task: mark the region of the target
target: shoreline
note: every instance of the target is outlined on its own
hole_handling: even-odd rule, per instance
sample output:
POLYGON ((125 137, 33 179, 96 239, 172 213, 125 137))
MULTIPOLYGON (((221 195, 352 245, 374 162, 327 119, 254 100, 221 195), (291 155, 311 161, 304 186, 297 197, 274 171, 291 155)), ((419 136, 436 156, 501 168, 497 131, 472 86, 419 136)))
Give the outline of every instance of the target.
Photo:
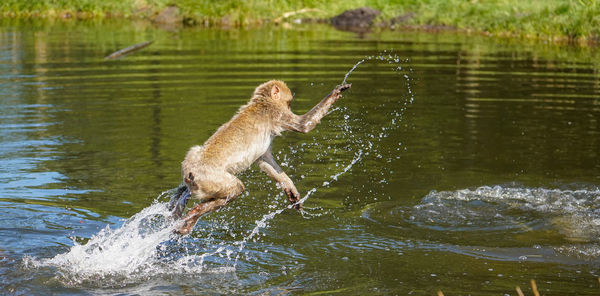
POLYGON ((360 32, 367 32, 381 30, 405 30, 430 32, 451 31, 521 39, 528 39, 583 46, 597 46, 600 42, 600 21, 595 16, 600 14, 600 2, 591 2, 581 1, 574 3, 558 0, 530 4, 513 0, 480 3, 476 0, 469 1, 451 0, 447 1, 435 0, 418 1, 408 0, 402 4, 379 4, 375 1, 350 0, 342 4, 329 3, 310 6, 298 6, 284 1, 273 4, 265 0, 254 1, 252 8, 248 4, 225 0, 216 4, 206 0, 193 1, 185 0, 166 2, 159 0, 109 0, 84 6, 75 0, 66 0, 59 4, 48 4, 40 0, 7 0, 5 4, 0 4, 0 19, 63 21, 67 22, 85 20, 118 19, 134 21, 147 21, 158 26, 173 29, 185 27, 217 27, 228 28, 251 27, 275 24, 285 26, 303 23, 328 23, 339 29, 360 32), (343 25, 365 16, 365 12, 372 15, 353 26, 343 25), (359 12, 348 14, 346 19, 342 19, 340 25, 339 17, 354 10, 359 12))

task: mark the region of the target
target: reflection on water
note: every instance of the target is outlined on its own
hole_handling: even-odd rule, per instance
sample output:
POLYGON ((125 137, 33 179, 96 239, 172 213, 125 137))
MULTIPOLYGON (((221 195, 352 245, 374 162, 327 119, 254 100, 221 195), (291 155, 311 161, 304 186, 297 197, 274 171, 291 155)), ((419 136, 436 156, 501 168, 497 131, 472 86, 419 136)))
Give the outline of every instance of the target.
POLYGON ((509 293, 533 277, 548 294, 597 295, 600 213, 598 208, 600 173, 599 149, 600 87, 596 50, 538 44, 517 44, 476 36, 389 32, 373 33, 364 39, 320 25, 286 29, 277 27, 243 30, 187 29, 173 34, 146 26, 112 23, 0 24, 0 288, 11 293, 180 294, 277 294, 314 292, 356 294, 434 294, 439 288, 448 294, 495 295, 509 293), (256 168, 241 175, 248 191, 228 207, 202 218, 191 236, 180 238, 170 234, 171 218, 156 194, 179 184, 179 165, 189 147, 203 142, 245 102, 258 84, 273 78, 285 80, 296 95, 291 108, 303 114, 344 79, 353 86, 312 133, 305 135, 289 133, 274 141, 274 155, 304 196, 305 212, 289 211, 285 196, 256 168), (103 61, 104 55, 146 40, 156 40, 150 47, 116 61, 103 61))

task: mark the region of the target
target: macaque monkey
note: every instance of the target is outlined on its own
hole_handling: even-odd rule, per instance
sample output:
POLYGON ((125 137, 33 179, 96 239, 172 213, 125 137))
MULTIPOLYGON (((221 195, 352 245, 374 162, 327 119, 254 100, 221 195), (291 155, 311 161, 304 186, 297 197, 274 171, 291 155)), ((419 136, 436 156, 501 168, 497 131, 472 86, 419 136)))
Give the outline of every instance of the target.
POLYGON ((183 182, 170 204, 174 217, 179 218, 190 196, 194 196, 201 201, 189 211, 175 231, 180 234, 188 234, 201 215, 219 209, 237 198, 245 189, 244 185, 235 175, 247 169, 254 162, 283 189, 289 201, 296 209, 301 210, 300 195, 293 182, 275 161, 271 151, 271 143, 274 137, 279 135, 284 131, 307 133, 315 127, 335 101, 341 97, 341 92, 351 87, 350 84, 339 85, 319 103, 304 115, 295 115, 289 107, 294 96, 283 81, 273 80, 259 85, 255 90, 249 103, 241 107, 231 120, 223 125, 201 146, 191 147, 182 163, 182 174, 183 182))

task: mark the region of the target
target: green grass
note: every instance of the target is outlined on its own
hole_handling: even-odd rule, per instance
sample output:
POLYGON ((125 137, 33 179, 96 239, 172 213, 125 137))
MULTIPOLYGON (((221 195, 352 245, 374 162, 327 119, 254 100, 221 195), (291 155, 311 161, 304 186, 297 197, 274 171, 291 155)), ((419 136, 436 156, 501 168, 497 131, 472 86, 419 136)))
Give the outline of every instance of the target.
POLYGON ((216 24, 226 23, 236 26, 252 25, 272 21, 287 12, 296 11, 305 8, 316 8, 320 11, 302 14, 298 17, 317 18, 329 18, 346 10, 364 6, 375 8, 382 12, 377 21, 384 22, 404 13, 412 12, 415 16, 403 25, 418 27, 426 25, 454 27, 461 30, 471 30, 506 35, 526 36, 535 38, 588 41, 592 40, 596 41, 600 35, 600 0, 439 0, 353 0, 337 1, 315 0, 254 0, 242 1, 224 0, 220 1, 200 0, 3 0, 0 4, 0 16, 22 18, 149 18, 165 7, 171 4, 177 5, 189 23, 216 24))
POLYGON ((520 35, 528 35, 534 37, 553 37, 577 39, 585 39, 596 38, 600 31, 600 1, 590 0, 571 1, 565 0, 532 1, 512 0, 484 1, 462 1, 456 0, 442 1, 428 0, 416 5, 418 13, 417 24, 446 24, 462 29, 473 29, 493 33, 514 33, 520 35))

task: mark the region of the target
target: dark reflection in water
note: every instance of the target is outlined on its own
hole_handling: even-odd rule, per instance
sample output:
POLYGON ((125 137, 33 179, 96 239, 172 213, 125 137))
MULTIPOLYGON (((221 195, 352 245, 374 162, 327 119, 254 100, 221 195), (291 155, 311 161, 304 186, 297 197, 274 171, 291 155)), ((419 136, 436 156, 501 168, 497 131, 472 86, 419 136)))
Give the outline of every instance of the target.
POLYGON ((600 87, 596 50, 539 44, 515 44, 476 36, 390 32, 372 33, 364 39, 323 26, 279 27, 242 30, 189 29, 174 33, 123 23, 4 24, 0 26, 0 283, 7 293, 83 293, 268 294, 316 292, 354 294, 434 294, 439 288, 448 294, 497 295, 507 293, 533 279, 549 294, 596 295, 600 264, 598 190, 600 175, 599 147, 600 87), (285 80, 297 96, 291 107, 298 113, 305 112, 342 80, 351 67, 365 59, 347 78, 354 85, 312 134, 287 134, 275 141, 275 156, 306 198, 304 215, 286 209, 286 200, 273 183, 256 168, 242 176, 248 191, 231 206, 202 219, 193 235, 180 239, 170 236, 168 215, 157 195, 179 184, 179 165, 189 146, 201 143, 246 102, 256 85, 273 78, 285 80), (103 57, 115 50, 147 40, 156 40, 150 47, 119 60, 104 62, 103 57))

